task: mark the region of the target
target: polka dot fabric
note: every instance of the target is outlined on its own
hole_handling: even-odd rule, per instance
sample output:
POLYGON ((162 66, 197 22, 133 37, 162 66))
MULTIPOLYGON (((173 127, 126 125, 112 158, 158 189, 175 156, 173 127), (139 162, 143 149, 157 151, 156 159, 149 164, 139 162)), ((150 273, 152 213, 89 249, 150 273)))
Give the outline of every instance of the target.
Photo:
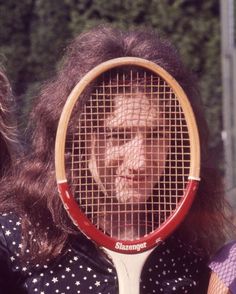
MULTIPOLYGON (((1 229, 0 234, 0 293, 9 294, 57 294, 79 294, 114 294, 118 293, 118 283, 115 269, 112 264, 99 253, 94 245, 84 237, 73 237, 65 254, 61 256, 49 263, 42 264, 38 264, 33 268, 27 264, 22 266, 20 262, 19 254, 22 246, 20 234, 21 221, 12 214, 5 214, 0 216, 1 229)), ((209 272, 206 265, 206 262, 196 255, 191 249, 184 245, 174 237, 170 237, 167 241, 160 245, 152 254, 147 261, 144 267, 141 278, 140 289, 141 294, 162 293, 195 293, 197 294, 206 293, 209 272)))
POLYGON ((223 247, 216 255, 212 261, 209 265, 213 272, 215 272, 219 278, 224 284, 225 286, 229 288, 232 293, 236 293, 236 241, 233 241, 223 247))

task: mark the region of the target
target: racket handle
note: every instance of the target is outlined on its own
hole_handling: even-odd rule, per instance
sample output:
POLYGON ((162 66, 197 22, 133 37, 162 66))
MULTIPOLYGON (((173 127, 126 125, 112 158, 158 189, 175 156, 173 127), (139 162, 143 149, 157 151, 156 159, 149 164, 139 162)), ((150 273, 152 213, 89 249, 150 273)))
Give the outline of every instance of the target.
POLYGON ((102 248, 112 260, 117 272, 119 289, 119 294, 127 294, 127 290, 131 294, 140 294, 140 278, 143 266, 146 260, 151 253, 154 249, 149 250, 138 254, 123 254, 109 250, 110 249, 102 248))

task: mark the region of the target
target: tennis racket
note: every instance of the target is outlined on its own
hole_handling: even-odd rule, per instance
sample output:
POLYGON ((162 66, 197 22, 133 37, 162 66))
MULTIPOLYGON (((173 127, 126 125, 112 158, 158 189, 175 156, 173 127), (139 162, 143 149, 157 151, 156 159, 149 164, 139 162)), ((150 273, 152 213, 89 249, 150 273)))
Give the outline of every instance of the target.
POLYGON ((144 262, 157 245, 172 233, 184 218, 191 205, 199 183, 200 157, 199 137, 194 115, 186 94, 174 78, 158 65, 141 58, 125 57, 110 60, 99 65, 86 74, 74 88, 66 101, 59 121, 56 138, 55 153, 56 176, 60 197, 73 223, 90 239, 105 251, 112 260, 117 271, 120 294, 130 293, 135 294, 139 293, 141 272, 144 262))

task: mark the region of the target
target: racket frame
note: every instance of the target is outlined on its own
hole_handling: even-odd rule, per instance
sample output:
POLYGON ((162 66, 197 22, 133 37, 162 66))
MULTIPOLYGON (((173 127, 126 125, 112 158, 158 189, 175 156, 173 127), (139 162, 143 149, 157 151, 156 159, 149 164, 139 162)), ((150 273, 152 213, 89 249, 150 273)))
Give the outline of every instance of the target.
POLYGON ((168 236, 172 233, 185 217, 190 208, 196 193, 200 179, 199 177, 200 171, 200 147, 199 136, 194 114, 190 103, 185 93, 182 88, 178 83, 166 70, 154 63, 144 59, 133 57, 122 57, 107 61, 97 66, 87 73, 78 83, 74 88, 68 98, 64 106, 59 122, 56 136, 55 151, 55 160, 56 176, 59 194, 67 212, 75 225, 90 239, 94 240, 98 245, 115 252, 126 254, 135 254, 144 252, 156 246, 168 236), (79 207, 71 192, 67 181, 65 167, 65 146, 67 129, 71 114, 76 102, 87 86, 94 80, 103 73, 113 68, 125 66, 130 66, 130 65, 144 68, 158 75, 165 80, 174 91, 184 112, 189 114, 185 117, 189 132, 191 156, 191 163, 188 181, 184 196, 173 213, 168 218, 157 230, 137 240, 119 240, 110 237, 97 229, 84 214, 79 207))

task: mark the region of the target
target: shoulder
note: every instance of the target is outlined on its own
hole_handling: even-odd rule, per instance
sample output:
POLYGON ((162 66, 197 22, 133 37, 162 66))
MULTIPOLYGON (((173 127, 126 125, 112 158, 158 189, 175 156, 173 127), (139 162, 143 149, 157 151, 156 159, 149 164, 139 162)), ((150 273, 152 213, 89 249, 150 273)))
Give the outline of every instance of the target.
POLYGON ((178 237, 174 235, 172 235, 165 243, 164 247, 165 247, 167 252, 170 252, 172 260, 174 258, 178 263, 179 267, 186 272, 194 272, 199 273, 203 268, 207 268, 207 261, 205 256, 199 252, 196 252, 193 247, 189 244, 184 242, 184 240, 183 240, 178 237), (187 267, 188 269, 184 268, 187 267))
POLYGON ((24 278, 19 272, 19 254, 21 247, 20 243, 21 237, 21 224, 20 220, 17 216, 12 213, 1 213, 0 216, 0 293, 25 293, 21 288, 20 283, 24 278))
POLYGON ((209 265, 211 269, 215 271, 215 270, 220 271, 222 270, 222 268, 234 266, 236 267, 236 241, 232 241, 221 248, 212 259, 209 265))
POLYGON ((158 276, 158 286, 160 292, 167 288, 170 292, 174 291, 177 293, 206 293, 202 290, 207 288, 209 277, 209 270, 207 267, 207 261, 196 253, 190 246, 184 243, 173 235, 162 244, 156 248, 146 263, 142 278, 143 284, 147 288, 152 292, 157 286, 148 281, 154 281, 158 276))
POLYGON ((220 249, 213 258, 210 264, 210 266, 212 266, 219 263, 230 262, 236 262, 236 240, 232 241, 227 244, 220 249))
POLYGON ((10 212, 8 213, 1 213, 0 216, 0 240, 2 245, 4 245, 10 249, 15 245, 20 242, 21 236, 21 218, 20 218, 15 214, 10 212))
POLYGON ((222 280, 227 287, 235 287, 236 290, 236 281, 235 283, 236 275, 236 241, 231 241, 231 242, 222 247, 216 254, 212 259, 209 265, 212 271, 216 273, 218 277, 222 280))
POLYGON ((0 216, 0 254, 1 262, 6 259, 6 261, 13 270, 16 265, 15 263, 17 263, 18 265, 21 250, 22 246, 21 227, 21 218, 16 215, 17 214, 11 213, 1 213, 0 216))
POLYGON ((0 224, 3 225, 7 225, 5 226, 10 227, 16 222, 21 221, 21 219, 16 213, 12 212, 5 212, 7 213, 0 212, 0 224))

